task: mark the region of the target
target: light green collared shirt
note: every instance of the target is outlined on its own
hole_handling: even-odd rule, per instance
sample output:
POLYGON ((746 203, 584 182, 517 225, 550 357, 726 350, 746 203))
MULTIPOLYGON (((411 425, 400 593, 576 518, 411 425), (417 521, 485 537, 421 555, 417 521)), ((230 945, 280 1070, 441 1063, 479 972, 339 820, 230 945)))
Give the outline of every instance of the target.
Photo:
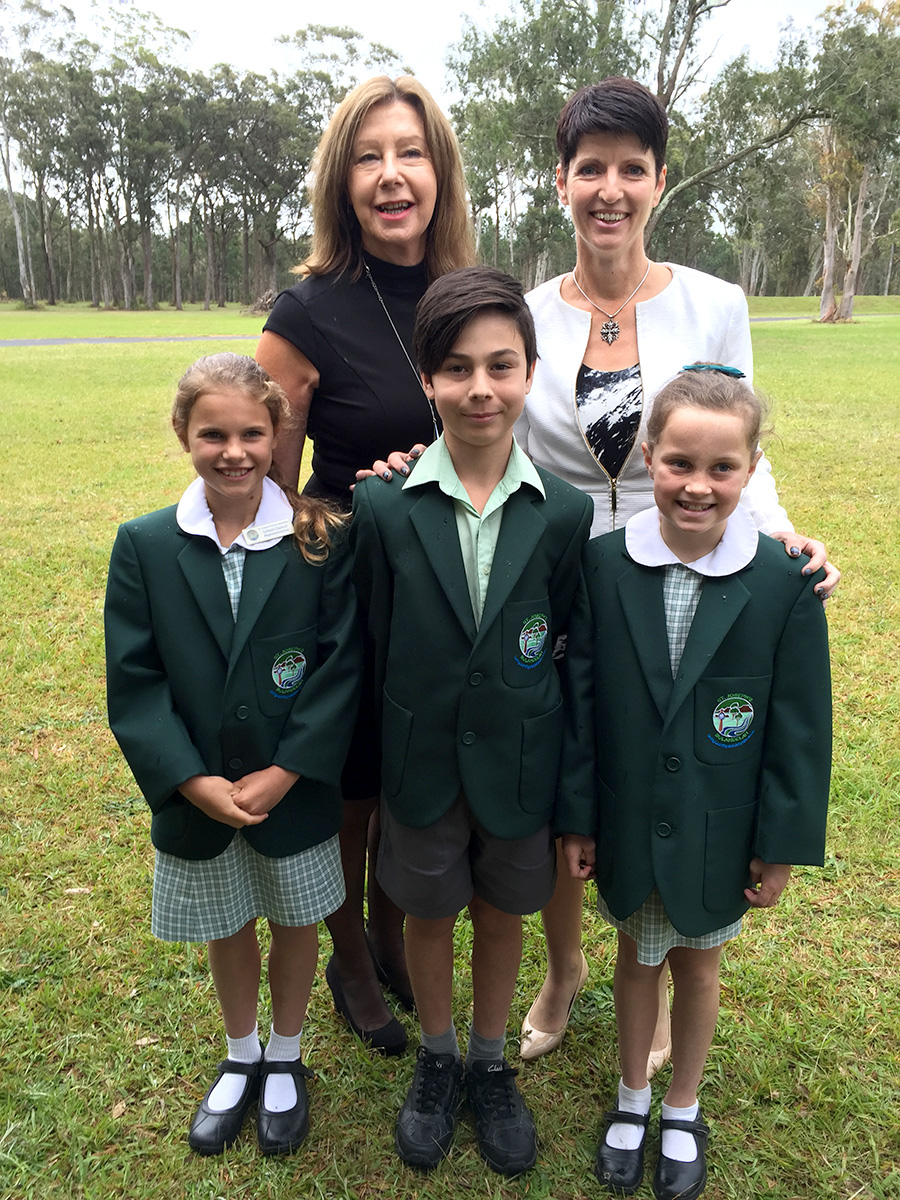
POLYGON ((545 499, 545 491, 538 472, 529 458, 513 439, 511 452, 505 472, 488 499, 481 514, 477 512, 456 473, 451 456, 442 436, 424 451, 403 487, 411 488, 435 482, 442 492, 453 500, 460 546, 476 627, 480 625, 503 514, 503 506, 506 500, 524 484, 531 486, 545 499))

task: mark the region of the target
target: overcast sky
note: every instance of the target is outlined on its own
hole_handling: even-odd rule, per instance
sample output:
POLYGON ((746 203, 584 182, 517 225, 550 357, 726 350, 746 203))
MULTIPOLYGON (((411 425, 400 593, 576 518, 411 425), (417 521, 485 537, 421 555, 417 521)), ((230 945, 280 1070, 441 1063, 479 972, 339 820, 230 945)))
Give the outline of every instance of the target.
MULTIPOLYGON (((273 41, 278 34, 290 34, 308 24, 346 25, 393 49, 437 97, 447 98, 444 61, 449 46, 459 40, 466 14, 487 27, 511 8, 508 0, 421 0, 417 3, 378 4, 368 0, 269 0, 254 5, 242 0, 137 0, 64 0, 77 14, 79 28, 88 35, 90 21, 98 21, 104 9, 121 4, 156 13, 166 24, 189 32, 192 42, 187 58, 189 65, 205 69, 220 61, 264 73, 270 65, 280 70, 290 65, 273 41)), ((785 0, 734 0, 710 19, 703 48, 714 54, 713 69, 748 48, 755 64, 765 66, 773 60, 781 29, 787 18, 785 0)), ((812 26, 828 0, 791 0, 789 10, 798 29, 812 26)))

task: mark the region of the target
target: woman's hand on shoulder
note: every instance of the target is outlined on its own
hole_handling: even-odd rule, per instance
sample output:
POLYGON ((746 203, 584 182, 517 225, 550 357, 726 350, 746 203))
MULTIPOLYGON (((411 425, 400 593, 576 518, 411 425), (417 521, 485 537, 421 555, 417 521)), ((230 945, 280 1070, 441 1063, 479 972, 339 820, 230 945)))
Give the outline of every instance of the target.
POLYGON ((261 819, 277 805, 300 776, 275 764, 262 770, 250 773, 235 782, 232 786, 234 790, 234 803, 245 813, 261 819))
POLYGON ((423 444, 417 444, 408 452, 395 451, 390 453, 387 460, 376 460, 370 468, 361 469, 355 473, 357 482, 376 475, 389 483, 392 479, 394 470, 402 476, 407 477, 415 463, 427 447, 423 444))
POLYGON ((258 815, 243 809, 235 803, 236 784, 222 777, 197 775, 186 780, 179 786, 178 791, 191 803, 212 819, 234 828, 257 824, 266 819, 267 814, 264 812, 258 815))
POLYGON ((795 558, 801 553, 808 556, 810 561, 804 569, 804 575, 811 575, 821 568, 825 569, 825 578, 816 587, 816 594, 825 602, 833 595, 841 578, 841 573, 838 568, 828 561, 826 548, 823 543, 797 532, 772 531, 769 536, 782 542, 788 555, 795 558))
POLYGON ((755 857, 750 863, 750 871, 752 886, 743 892, 750 906, 757 908, 773 907, 778 901, 788 882, 792 869, 790 864, 771 864, 755 857))

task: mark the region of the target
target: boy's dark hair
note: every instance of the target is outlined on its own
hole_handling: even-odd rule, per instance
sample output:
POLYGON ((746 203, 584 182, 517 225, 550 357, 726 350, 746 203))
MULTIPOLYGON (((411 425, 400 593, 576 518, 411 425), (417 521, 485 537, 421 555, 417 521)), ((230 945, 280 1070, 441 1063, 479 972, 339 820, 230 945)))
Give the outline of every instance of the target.
POLYGON ((420 371, 428 375, 434 374, 446 360, 465 327, 470 321, 486 312, 496 311, 506 316, 515 324, 524 344, 528 366, 532 366, 538 356, 533 318, 526 302, 521 284, 511 276, 491 267, 479 266, 458 269, 443 275, 431 284, 417 306, 413 341, 415 357, 420 371))
POLYGON ((652 151, 658 177, 664 166, 669 126, 666 111, 655 95, 637 81, 623 77, 608 77, 600 82, 583 87, 571 96, 561 111, 557 125, 556 140, 560 166, 564 177, 583 137, 598 133, 607 133, 619 136, 634 135, 644 149, 652 151))

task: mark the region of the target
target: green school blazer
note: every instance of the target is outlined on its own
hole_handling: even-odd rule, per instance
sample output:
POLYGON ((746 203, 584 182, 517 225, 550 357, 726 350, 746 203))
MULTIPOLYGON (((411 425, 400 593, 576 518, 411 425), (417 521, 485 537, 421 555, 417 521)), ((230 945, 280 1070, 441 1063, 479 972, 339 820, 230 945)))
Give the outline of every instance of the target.
POLYGON ((662 570, 637 565, 625 551, 624 529, 591 541, 583 555, 584 583, 570 626, 567 661, 571 705, 557 823, 560 832, 591 834, 597 838, 597 885, 614 916, 622 920, 637 909, 656 885, 672 923, 685 936, 699 936, 735 921, 749 907, 743 895, 753 856, 771 863, 822 864, 831 757, 831 700, 826 620, 812 581, 800 574, 807 559, 787 559, 780 543, 760 535, 758 553, 746 568, 723 578, 706 578, 676 679, 672 680, 662 594, 662 570))
POLYGON ((232 780, 275 763, 302 776, 263 822, 242 831, 255 850, 269 857, 288 856, 333 836, 341 826, 340 775, 354 723, 360 688, 362 648, 346 544, 334 548, 323 566, 306 563, 291 537, 268 549, 247 552, 237 622, 233 618, 217 547, 207 538, 181 532, 172 506, 121 525, 112 551, 105 607, 108 709, 111 728, 152 811, 151 837, 156 848, 186 859, 208 859, 223 852, 236 830, 208 817, 176 791, 179 784, 197 774, 219 775, 232 780))
POLYGON ((405 825, 418 828, 429 826, 448 810, 462 789, 477 820, 493 835, 511 839, 529 835, 550 821, 554 807, 563 725, 560 681, 552 657, 554 640, 566 627, 580 574, 580 555, 591 525, 592 504, 581 492, 541 469, 546 498, 525 484, 506 501, 480 628, 476 629, 458 537, 453 502, 434 484, 406 491, 371 479, 356 487, 350 537, 354 550, 354 575, 373 650, 382 726, 382 790, 393 814, 405 825))

